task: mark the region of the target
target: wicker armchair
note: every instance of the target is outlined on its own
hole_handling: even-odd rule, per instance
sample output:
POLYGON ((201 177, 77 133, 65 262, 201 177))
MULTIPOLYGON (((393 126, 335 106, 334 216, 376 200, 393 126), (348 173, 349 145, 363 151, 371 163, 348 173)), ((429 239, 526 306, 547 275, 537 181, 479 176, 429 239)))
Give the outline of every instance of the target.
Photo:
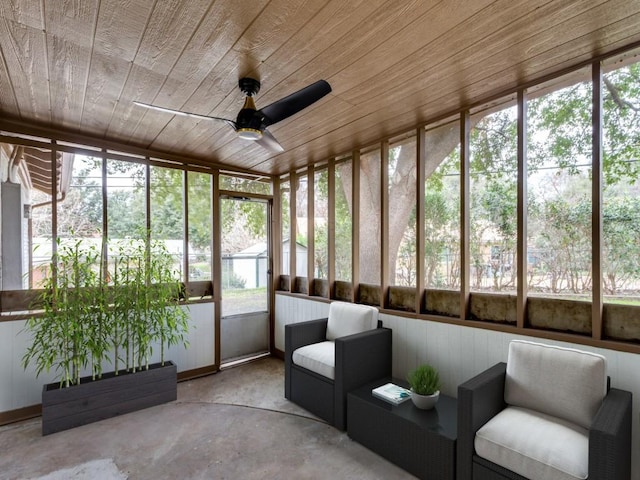
POLYGON ((459 386, 458 401, 457 480, 513 479, 518 480, 550 478, 558 479, 588 478, 594 480, 630 479, 631 456, 632 393, 617 389, 609 389, 604 357, 581 351, 526 342, 514 341, 510 345, 507 363, 500 363, 459 386))
POLYGON ((330 306, 329 317, 285 326, 285 397, 326 421, 340 430, 346 430, 346 400, 348 392, 370 381, 391 376, 391 347, 392 333, 390 329, 382 328, 377 318, 377 308, 340 302, 333 302, 330 306))

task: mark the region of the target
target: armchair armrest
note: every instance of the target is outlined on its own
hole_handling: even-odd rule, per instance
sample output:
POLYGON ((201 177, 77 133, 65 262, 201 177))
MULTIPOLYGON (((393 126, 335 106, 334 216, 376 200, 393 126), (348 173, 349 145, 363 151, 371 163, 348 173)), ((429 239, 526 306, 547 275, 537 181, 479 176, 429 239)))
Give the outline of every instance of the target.
POLYGON ((632 414, 632 392, 616 389, 610 389, 595 417, 589 432, 589 478, 604 478, 614 480, 631 478, 631 436, 632 414))
POLYGON ((385 328, 379 328, 335 339, 336 358, 335 371, 336 384, 342 385, 345 389, 345 393, 370 381, 391 376, 392 349, 392 330, 385 328))
POLYGON ((472 462, 474 451, 474 441, 477 430, 498 413, 505 408, 504 395, 504 389, 506 373, 506 363, 499 363, 462 384, 458 388, 458 427, 457 450, 457 480, 470 480, 472 476, 472 462))
POLYGON ((285 325, 285 352, 292 352, 296 349, 309 344, 321 342, 326 340, 326 332, 328 320, 327 318, 313 320, 285 325))
POLYGON ((344 430, 346 426, 343 421, 346 408, 346 396, 348 392, 364 384, 377 379, 391 377, 392 369, 392 330, 384 327, 338 338, 335 341, 335 387, 336 409, 335 415, 337 428, 344 430))
POLYGON ((291 377, 292 357, 293 351, 303 346, 324 341, 326 340, 326 333, 328 318, 314 320, 285 325, 285 398, 291 399, 291 377))

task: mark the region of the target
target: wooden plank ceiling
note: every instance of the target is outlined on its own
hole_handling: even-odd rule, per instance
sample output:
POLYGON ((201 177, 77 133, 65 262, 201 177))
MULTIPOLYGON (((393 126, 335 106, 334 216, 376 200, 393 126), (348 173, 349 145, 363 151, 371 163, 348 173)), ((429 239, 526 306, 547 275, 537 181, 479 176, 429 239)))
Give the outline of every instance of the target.
POLYGON ((0 112, 3 118, 130 145, 276 175, 376 141, 533 80, 640 41, 640 0, 445 0, 441 1, 353 0, 85 0, 63 1, 0 0, 0 112), (244 99, 237 86, 238 78, 252 76, 263 82, 255 104, 260 108, 321 78, 329 81, 334 91, 313 106, 269 128, 286 150, 276 155, 251 142, 242 140, 225 123, 171 115, 133 105, 137 101, 201 114, 234 119, 244 99))

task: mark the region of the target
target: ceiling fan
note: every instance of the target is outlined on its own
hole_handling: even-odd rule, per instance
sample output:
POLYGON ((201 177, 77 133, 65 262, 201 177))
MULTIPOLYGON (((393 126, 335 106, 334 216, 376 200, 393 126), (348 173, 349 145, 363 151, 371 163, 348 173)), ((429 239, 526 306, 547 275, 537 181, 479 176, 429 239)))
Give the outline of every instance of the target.
POLYGON ((331 86, 324 80, 317 81, 300 90, 289 95, 257 111, 253 98, 260 88, 260 81, 247 77, 239 79, 239 88, 245 95, 245 101, 235 120, 222 118, 175 110, 145 103, 134 101, 136 105, 143 107, 173 114, 203 119, 223 121, 234 129, 240 138, 254 141, 263 147, 275 152, 281 152, 285 150, 266 128, 295 114, 319 100, 326 95, 331 92, 331 86))

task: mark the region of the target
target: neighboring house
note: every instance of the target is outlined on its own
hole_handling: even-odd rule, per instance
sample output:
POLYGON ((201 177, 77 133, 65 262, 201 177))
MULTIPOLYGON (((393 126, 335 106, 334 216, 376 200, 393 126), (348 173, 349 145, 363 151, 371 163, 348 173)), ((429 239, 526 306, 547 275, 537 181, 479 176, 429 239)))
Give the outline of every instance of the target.
POLYGON ((259 242, 237 253, 227 256, 226 261, 232 262, 232 271, 236 276, 244 281, 244 288, 250 289, 264 287, 268 286, 268 245, 264 242, 259 242))
MULTIPOLYGON (((307 277, 308 274, 307 269, 307 247, 304 245, 296 242, 296 276, 301 277, 307 277)), ((289 239, 282 241, 282 256, 283 262, 282 275, 290 275, 289 267, 290 269, 289 261, 283 259, 288 259, 290 254, 290 240, 289 239)))
MULTIPOLYGON (((31 235, 31 213, 33 209, 51 205, 52 180, 51 151, 32 147, 20 146, 4 143, 0 145, 0 215, 1 226, 0 232, 0 290, 18 290, 30 287, 34 280, 27 275, 32 258, 33 247, 31 235), (48 195, 49 200, 35 205, 33 198, 36 190, 48 195)), ((63 201, 70 185, 74 154, 58 152, 56 156, 56 168, 59 181, 56 191, 57 201, 63 201)))
MULTIPOLYGON (((268 245, 264 242, 259 242, 235 254, 227 255, 223 256, 223 264, 239 278, 244 281, 244 288, 255 288, 266 287, 268 284, 268 245)), ((296 259, 296 266, 297 276, 307 277, 307 249, 303 244, 296 243, 297 252, 296 259)), ((285 240, 282 244, 282 250, 283 258, 288 258, 290 253, 289 240, 285 240)), ((283 274, 288 275, 289 262, 283 262, 283 274)))

